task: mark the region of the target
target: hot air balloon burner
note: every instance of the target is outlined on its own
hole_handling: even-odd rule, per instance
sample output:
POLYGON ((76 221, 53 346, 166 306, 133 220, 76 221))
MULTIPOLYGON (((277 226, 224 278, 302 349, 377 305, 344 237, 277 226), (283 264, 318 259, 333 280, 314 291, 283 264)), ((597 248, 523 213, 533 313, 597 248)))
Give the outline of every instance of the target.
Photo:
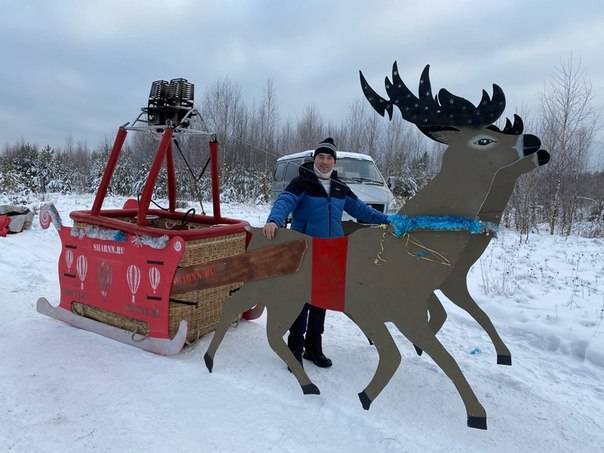
POLYGON ((152 83, 149 95, 147 107, 142 109, 147 115, 148 124, 152 126, 178 126, 182 128, 186 128, 190 126, 189 117, 197 112, 193 112, 194 98, 194 84, 183 78, 175 78, 169 82, 165 80, 157 80, 152 83))

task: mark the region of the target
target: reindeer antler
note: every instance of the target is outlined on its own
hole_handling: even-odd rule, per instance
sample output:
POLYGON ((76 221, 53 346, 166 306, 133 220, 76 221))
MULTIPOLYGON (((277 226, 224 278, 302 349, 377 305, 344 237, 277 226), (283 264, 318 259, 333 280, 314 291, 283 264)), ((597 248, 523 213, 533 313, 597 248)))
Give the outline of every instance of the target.
POLYGON ((514 135, 518 135, 523 133, 524 127, 522 119, 516 114, 514 114, 514 120, 513 125, 506 117, 506 122, 503 130, 500 130, 497 126, 493 125, 488 126, 487 128, 492 130, 506 134, 514 135))
MULTIPOLYGON (((361 86, 365 96, 375 110, 383 117, 386 110, 389 115, 389 119, 392 119, 392 103, 388 101, 383 98, 369 86, 361 71, 359 71, 361 82, 361 86)), ((388 78, 386 78, 387 84, 388 82, 388 78)))
MULTIPOLYGON (((366 97, 375 110, 382 115, 387 111, 391 120, 393 105, 398 107, 404 119, 414 124, 425 134, 436 140, 430 133, 436 131, 462 127, 478 127, 490 125, 499 118, 505 108, 505 96, 501 88, 493 83, 493 94, 492 99, 484 89, 480 103, 476 106, 462 97, 456 96, 445 89, 441 89, 437 96, 433 96, 429 76, 429 65, 425 66, 420 78, 418 93, 419 97, 414 95, 408 88, 400 77, 396 61, 394 62, 392 72, 392 83, 386 76, 385 85, 389 100, 384 99, 370 87, 361 71, 359 70, 362 89, 366 97)), ((517 124, 515 119, 514 128, 517 124)))

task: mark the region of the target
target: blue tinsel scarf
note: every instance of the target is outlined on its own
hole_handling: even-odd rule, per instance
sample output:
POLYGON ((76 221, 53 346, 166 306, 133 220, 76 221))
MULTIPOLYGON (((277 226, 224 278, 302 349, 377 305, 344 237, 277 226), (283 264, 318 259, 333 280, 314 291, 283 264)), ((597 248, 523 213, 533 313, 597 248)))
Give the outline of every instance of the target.
POLYGON ((480 234, 482 233, 491 234, 495 236, 498 230, 498 225, 491 222, 485 222, 478 219, 456 216, 410 216, 396 214, 387 216, 395 236, 400 237, 409 232, 419 230, 446 231, 467 231, 471 234, 480 234))

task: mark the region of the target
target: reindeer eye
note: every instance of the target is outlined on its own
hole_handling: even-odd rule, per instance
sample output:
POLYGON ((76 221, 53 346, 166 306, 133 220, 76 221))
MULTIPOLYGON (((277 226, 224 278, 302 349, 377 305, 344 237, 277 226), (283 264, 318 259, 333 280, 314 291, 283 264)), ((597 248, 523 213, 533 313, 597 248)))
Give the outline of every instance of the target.
POLYGON ((474 140, 474 144, 481 146, 485 146, 495 142, 495 140, 488 138, 481 138, 475 141, 474 140))

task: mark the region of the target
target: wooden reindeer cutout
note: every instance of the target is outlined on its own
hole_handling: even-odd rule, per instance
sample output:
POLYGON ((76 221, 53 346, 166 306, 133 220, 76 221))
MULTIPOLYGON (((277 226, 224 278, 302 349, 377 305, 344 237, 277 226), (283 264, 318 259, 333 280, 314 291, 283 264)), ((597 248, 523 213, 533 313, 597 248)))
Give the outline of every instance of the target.
MULTIPOLYGON (((447 298, 470 314, 477 323, 486 331, 494 345, 497 356, 497 363, 501 365, 512 365, 511 353, 499 335, 488 316, 478 305, 471 296, 467 286, 467 277, 470 269, 482 255, 494 237, 494 234, 484 233, 471 236, 465 249, 440 289, 447 298)), ((542 149, 498 171, 493 181, 488 195, 480 210, 478 217, 483 221, 495 225, 499 225, 504 210, 512 194, 517 179, 522 175, 530 172, 539 166, 547 164, 550 159, 549 153, 542 149)), ((436 295, 432 293, 429 303, 429 324, 435 335, 441 329, 447 317, 447 313, 436 295)), ((502 132, 520 134, 523 130, 522 120, 515 114, 514 126, 508 120, 506 126, 502 132)), ((348 220, 344 227, 348 234, 358 229, 368 227, 348 220)), ((417 354, 421 355, 423 351, 416 346, 417 354)))
MULTIPOLYGON (((487 333, 494 345, 497 356, 497 363, 501 365, 512 365, 511 353, 499 335, 488 316, 477 304, 471 296, 467 286, 467 277, 470 269, 485 251, 494 236, 490 234, 471 235, 466 247, 448 277, 439 289, 454 303, 469 313, 487 333)), ((489 194, 482 206, 478 216, 483 221, 496 225, 500 224, 502 214, 510 198, 517 180, 520 176, 533 170, 539 166, 547 164, 550 158, 549 153, 543 149, 501 170, 495 176, 489 194)), ((429 323, 432 331, 436 334, 445 322, 447 315, 442 305, 436 295, 432 293, 429 305, 430 318, 429 323)), ((515 122, 515 130, 522 132, 522 122, 516 115, 515 122)), ((416 347, 417 352, 421 356, 422 350, 416 347)), ((506 127, 504 133, 511 129, 506 127)))
MULTIPOLYGON (((320 393, 288 348, 283 337, 306 303, 342 311, 355 322, 375 346, 379 354, 378 367, 371 381, 358 397, 366 410, 387 384, 400 364, 401 356, 384 323, 391 322, 414 344, 426 352, 453 382, 465 405, 468 426, 486 429, 486 413, 456 362, 437 339, 428 321, 429 302, 434 290, 442 287, 472 237, 468 231, 410 231, 399 237, 381 228, 364 228, 342 238, 328 239, 313 238, 294 231, 280 229, 276 239, 268 241, 259 229, 252 229, 249 252, 301 240, 306 241, 304 256, 297 272, 272 278, 248 282, 225 302, 221 320, 204 357, 207 367, 211 372, 215 354, 233 317, 259 303, 267 307, 267 335, 270 346, 287 364, 305 393, 320 393)), ((494 85, 492 99, 485 93, 478 107, 441 89, 437 97, 432 97, 427 66, 421 76, 419 98, 412 94, 401 80, 395 62, 392 82, 386 79, 386 87, 390 100, 383 99, 371 89, 361 74, 362 88, 374 108, 392 115, 393 106, 397 106, 405 119, 413 123, 430 138, 447 144, 441 172, 400 210, 399 215, 455 216, 476 219, 497 171, 538 150, 541 142, 534 135, 506 134, 490 126, 504 111, 505 99, 500 88, 494 85)))

